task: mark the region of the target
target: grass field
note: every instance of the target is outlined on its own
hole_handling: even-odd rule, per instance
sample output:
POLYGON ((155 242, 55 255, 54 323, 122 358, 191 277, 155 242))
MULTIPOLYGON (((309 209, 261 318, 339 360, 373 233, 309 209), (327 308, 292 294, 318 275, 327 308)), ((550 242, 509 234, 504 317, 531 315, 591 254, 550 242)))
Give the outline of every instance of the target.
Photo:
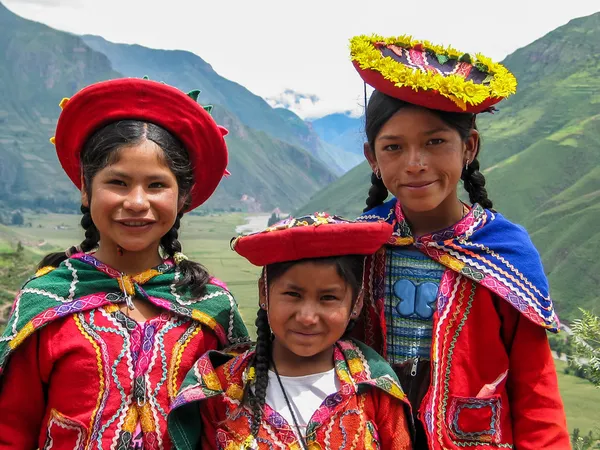
MULTIPOLYGON (((230 238, 236 235, 236 227, 246 223, 246 217, 241 213, 216 216, 189 216, 184 218, 181 229, 181 240, 184 252, 190 258, 202 263, 213 275, 226 282, 237 300, 243 317, 252 335, 254 335, 254 320, 258 304, 257 293, 257 281, 259 274, 259 268, 253 266, 229 249, 230 238)), ((16 247, 17 240, 21 240, 30 256, 40 256, 54 249, 64 249, 80 241, 83 236, 78 226, 79 216, 59 215, 25 215, 25 223, 31 223, 31 227, 0 227, 0 254, 16 247)), ((583 435, 592 430, 600 433, 600 389, 596 389, 590 382, 564 373, 565 362, 556 361, 559 384, 567 412, 569 431, 579 427, 583 435)), ((269 216, 264 216, 265 225, 269 216)))

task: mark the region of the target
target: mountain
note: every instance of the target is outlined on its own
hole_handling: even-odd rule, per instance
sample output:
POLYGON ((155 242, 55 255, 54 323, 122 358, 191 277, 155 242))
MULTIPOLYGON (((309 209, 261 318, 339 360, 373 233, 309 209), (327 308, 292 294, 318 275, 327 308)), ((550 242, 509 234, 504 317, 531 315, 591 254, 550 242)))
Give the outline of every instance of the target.
POLYGON ((355 118, 343 113, 334 113, 312 121, 308 123, 317 134, 322 141, 338 150, 335 154, 340 154, 340 152, 345 152, 346 167, 350 169, 361 163, 364 159, 363 154, 364 132, 364 118, 355 118))
POLYGON ((137 77, 148 75, 150 79, 159 80, 184 90, 200 89, 202 101, 222 106, 236 115, 243 124, 254 129, 265 132, 281 141, 307 149, 312 155, 322 160, 334 173, 341 175, 349 168, 343 151, 321 141, 308 125, 294 113, 284 108, 273 108, 262 98, 252 93, 244 87, 217 74, 209 64, 191 52, 176 50, 160 50, 147 48, 142 46, 112 43, 98 36, 86 35, 81 37, 87 45, 107 56, 116 70, 126 76, 137 77))
MULTIPOLYGON (((54 149, 47 139, 53 135, 60 110, 58 104, 63 97, 71 95, 90 83, 125 76, 115 69, 106 55, 89 47, 82 38, 19 17, 0 4, 0 155, 0 207, 6 209, 25 208, 74 211, 79 203, 78 194, 60 167, 54 149)), ((278 206, 288 211, 307 201, 311 194, 334 180, 336 176, 327 165, 302 146, 301 136, 320 142, 313 132, 299 133, 296 143, 291 143, 246 124, 234 113, 218 102, 227 97, 243 103, 244 99, 259 104, 261 100, 240 86, 216 75, 201 59, 182 52, 158 52, 153 55, 184 59, 178 65, 167 60, 160 62, 181 72, 177 81, 174 77, 166 82, 180 81, 175 86, 183 90, 194 88, 193 76, 203 70, 214 78, 213 84, 201 86, 213 97, 215 120, 229 127, 231 132, 226 138, 230 152, 230 169, 232 176, 224 180, 205 208, 225 210, 231 209, 270 210, 278 206), (182 69, 193 62, 198 65, 188 71, 182 69), (221 89, 239 89, 224 93, 221 89)), ((307 126, 297 117, 271 108, 263 102, 270 112, 263 114, 264 128, 273 120, 278 128, 308 130, 307 126)), ((155 79, 165 79, 149 70, 154 66, 150 64, 150 69, 139 68, 135 76, 148 74, 155 79)), ((199 99, 203 104, 209 103, 202 93, 199 99)))
MULTIPOLYGON (((496 209, 512 220, 525 226, 541 254, 560 316, 568 320, 578 315, 578 307, 595 308, 598 304, 597 288, 600 260, 596 256, 600 250, 599 206, 600 192, 600 13, 574 20, 508 56, 503 62, 519 79, 518 93, 500 104, 498 113, 480 117, 478 123, 482 136, 481 162, 487 181, 487 187, 496 209)), ((298 213, 310 212, 325 209, 350 217, 356 216, 363 208, 370 184, 370 168, 364 162, 314 196, 298 213)))
POLYGON ((93 82, 121 76, 112 67, 106 56, 87 47, 80 38, 16 16, 0 3, 0 150, 2 157, 0 161, 0 202, 34 207, 39 206, 41 193, 51 192, 54 197, 51 201, 45 193, 47 201, 57 207, 70 205, 75 197, 71 183, 61 170, 55 153, 48 139, 53 135, 59 111, 58 104, 63 97, 93 82))
POLYGON ((322 140, 337 147, 342 148, 360 157, 362 163, 363 156, 364 130, 364 117, 358 118, 352 117, 344 113, 334 113, 312 121, 311 124, 313 129, 322 140))

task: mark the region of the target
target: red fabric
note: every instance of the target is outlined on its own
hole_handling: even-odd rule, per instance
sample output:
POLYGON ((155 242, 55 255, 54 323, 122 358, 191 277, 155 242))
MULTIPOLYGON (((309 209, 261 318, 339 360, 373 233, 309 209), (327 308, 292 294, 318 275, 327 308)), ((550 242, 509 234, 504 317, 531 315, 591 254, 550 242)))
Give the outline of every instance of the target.
POLYGON ((388 240, 392 232, 392 226, 384 222, 351 222, 341 223, 300 226, 263 232, 241 237, 234 241, 234 250, 253 264, 259 266, 265 266, 274 263, 312 258, 347 255, 366 255, 374 253, 388 240))
POLYGON ((194 168, 195 184, 191 192, 191 202, 188 211, 193 209, 205 202, 212 194, 224 175, 228 160, 227 148, 223 136, 227 133, 225 129, 218 126, 207 112, 198 103, 176 88, 158 82, 142 79, 127 78, 95 83, 78 92, 68 101, 59 118, 56 131, 55 144, 60 163, 72 182, 81 189, 80 151, 91 134, 103 126, 119 120, 136 119, 156 124, 168 130, 180 140, 188 152, 194 168))
MULTIPOLYGON (((402 401, 375 387, 368 387, 366 391, 352 396, 347 400, 331 406, 327 416, 319 416, 320 425, 315 428, 315 443, 308 445, 312 448, 358 449, 371 450, 385 449, 408 450, 412 448, 407 419, 408 409, 402 401)), ((245 412, 239 413, 239 402, 234 402, 225 394, 203 400, 200 405, 202 428, 201 448, 218 450, 236 448, 250 435, 250 422, 245 412)), ((264 418, 273 410, 266 405, 258 435, 259 440, 258 449, 263 450, 274 448, 299 448, 296 439, 288 434, 292 424, 275 426, 264 418)), ((244 366, 249 361, 237 362, 233 370, 228 363, 215 369, 222 389, 227 393, 238 389, 232 389, 232 385, 239 382, 235 375, 238 365, 244 366)))
MULTIPOLYGON (((499 444, 510 445, 519 450, 570 449, 570 442, 563 405, 558 387, 556 372, 545 330, 529 320, 507 302, 495 296, 489 290, 447 270, 439 288, 450 298, 434 314, 432 352, 432 382, 419 410, 419 416, 427 433, 430 450, 445 450, 465 448, 482 449, 498 448, 499 444), (485 386, 502 379, 494 389, 485 386)), ((369 294, 378 277, 372 277, 365 296, 364 321, 355 328, 358 337, 385 356, 386 341, 381 303, 373 300, 369 294)), ((372 270, 377 270, 379 260, 372 270)))
POLYGON ((509 354, 509 370, 511 374, 508 379, 506 388, 511 406, 512 431, 515 447, 519 450, 560 449, 570 449, 570 441, 562 400, 560 395, 555 366, 545 330, 528 320, 509 305, 502 301, 498 308, 503 324, 502 328, 505 341, 509 342, 510 334, 514 336, 509 354))
MULTIPOLYGON (((86 441, 92 433, 92 423, 98 423, 100 429, 106 425, 106 430, 85 449, 98 449, 98 438, 105 449, 112 448, 115 438, 123 426, 122 419, 133 403, 128 400, 124 403, 121 395, 130 396, 133 388, 130 360, 123 349, 128 347, 113 320, 95 309, 93 319, 96 326, 113 332, 97 332, 106 345, 99 355, 88 339, 84 337, 73 316, 53 322, 27 339, 13 354, 0 381, 0 450, 30 450, 43 447, 50 436, 53 440, 53 450, 72 450, 80 440, 86 441), (95 414, 103 393, 107 396, 102 414, 95 414), (119 418, 108 425, 109 420, 115 415, 119 418), (117 387, 115 377, 122 387, 117 387), (120 356, 120 363, 114 363, 120 356)), ((217 337, 210 331, 204 328, 188 340, 182 337, 189 327, 188 322, 160 330, 166 360, 162 358, 160 349, 155 340, 154 363, 145 379, 149 390, 159 390, 153 401, 166 413, 186 374, 198 358, 208 350, 219 348, 217 337), (187 342, 179 362, 174 359, 179 340, 187 342)), ((165 420, 158 407, 152 406, 155 419, 155 430, 165 449, 171 448, 165 420)), ((89 323, 92 312, 78 315, 84 317, 84 322, 89 323)))
POLYGON ((379 72, 369 69, 362 69, 356 61, 352 61, 354 66, 363 80, 368 84, 377 90, 387 95, 407 102, 416 105, 431 109, 451 112, 464 113, 479 113, 483 112, 504 99, 499 97, 490 97, 485 101, 477 105, 466 104, 465 111, 450 99, 441 95, 437 90, 415 90, 411 87, 398 87, 391 81, 384 78, 379 72))

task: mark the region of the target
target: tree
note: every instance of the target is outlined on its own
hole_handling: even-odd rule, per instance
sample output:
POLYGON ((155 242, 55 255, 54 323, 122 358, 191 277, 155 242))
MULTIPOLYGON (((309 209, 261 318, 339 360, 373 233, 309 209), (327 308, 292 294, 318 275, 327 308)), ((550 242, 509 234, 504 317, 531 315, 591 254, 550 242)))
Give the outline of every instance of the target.
POLYGON ((16 211, 12 216, 11 223, 12 225, 21 226, 24 224, 24 218, 21 212, 20 211, 16 211))
POLYGON ((279 221, 280 220, 276 213, 274 211, 268 221, 268 225, 269 227, 273 225, 279 221))
POLYGON ((582 318, 575 320, 572 327, 573 335, 573 356, 570 360, 570 363, 585 373, 586 377, 595 385, 600 388, 600 317, 582 309, 582 318))

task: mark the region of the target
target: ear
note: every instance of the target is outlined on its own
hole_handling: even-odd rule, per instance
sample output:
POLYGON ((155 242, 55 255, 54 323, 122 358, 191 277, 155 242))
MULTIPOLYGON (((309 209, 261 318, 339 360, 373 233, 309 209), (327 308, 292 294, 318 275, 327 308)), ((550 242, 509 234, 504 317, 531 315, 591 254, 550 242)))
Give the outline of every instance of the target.
POLYGON ((89 198, 87 192, 88 190, 82 173, 81 178, 81 204, 85 207, 89 208, 90 207, 89 198))
POLYGON ((355 320, 359 317, 363 307, 364 301, 364 290, 362 287, 359 293, 352 309, 350 318, 351 320, 355 320))
POLYGON ((259 307, 264 310, 267 310, 268 307, 266 291, 264 278, 261 276, 258 281, 259 297, 259 307))
POLYGON ((465 162, 469 161, 470 162, 474 160, 478 156, 479 148, 479 135, 478 130, 472 129, 465 143, 465 152, 464 156, 465 162))
POLYGON ((185 195, 187 196, 180 196, 178 200, 177 212, 180 213, 186 206, 187 202, 189 198, 189 195, 185 195))
POLYGON ((378 164, 375 155, 374 149, 371 149, 369 143, 364 143, 364 149, 363 151, 364 155, 372 169, 373 172, 377 172, 378 168, 378 164))

